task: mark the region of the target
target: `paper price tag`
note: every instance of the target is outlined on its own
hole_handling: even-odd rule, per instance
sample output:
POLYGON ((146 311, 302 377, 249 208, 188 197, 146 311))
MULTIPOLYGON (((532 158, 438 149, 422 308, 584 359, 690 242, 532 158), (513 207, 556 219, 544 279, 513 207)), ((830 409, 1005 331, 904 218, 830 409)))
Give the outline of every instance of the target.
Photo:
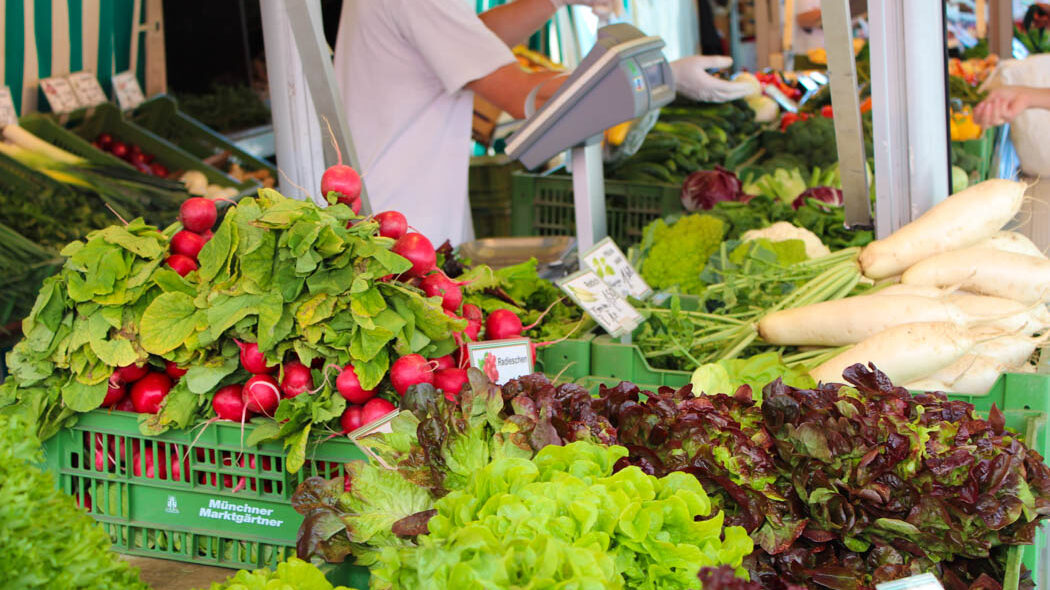
POLYGON ((123 110, 127 110, 135 108, 144 102, 145 98, 137 78, 133 72, 128 71, 118 74, 113 77, 113 86, 119 106, 123 110))
POLYGON ((347 436, 361 451, 385 468, 391 470, 396 469, 389 465, 371 449, 369 445, 360 439, 375 433, 388 433, 392 432, 392 421, 399 415, 400 411, 395 409, 389 413, 368 424, 366 424, 351 432, 347 436))
POLYGON ((923 574, 883 583, 875 585, 877 590, 944 590, 940 582, 930 573, 923 574))
POLYGON ((80 102, 69 81, 65 78, 54 77, 46 79, 40 81, 41 88, 53 112, 62 114, 72 112, 80 108, 80 102))
POLYGON ((633 297, 637 299, 645 299, 654 292, 630 263, 617 245, 607 236, 586 252, 582 258, 584 264, 592 270, 610 287, 621 295, 633 297))
POLYGON ((495 384, 502 385, 511 380, 530 375, 535 371, 532 359, 531 341, 527 338, 501 340, 472 343, 468 344, 469 365, 482 371, 495 384))
POLYGON ((79 101, 80 107, 92 107, 107 102, 108 100, 100 84, 94 74, 85 71, 75 73, 69 76, 70 83, 79 101))
POLYGON ((0 128, 9 124, 15 124, 19 121, 15 108, 12 95, 8 86, 0 86, 0 128))
POLYGON ((643 321, 643 317, 633 308, 627 300, 608 285, 592 270, 582 270, 561 280, 558 284, 569 296, 576 303, 612 336, 616 338, 629 334, 643 321))

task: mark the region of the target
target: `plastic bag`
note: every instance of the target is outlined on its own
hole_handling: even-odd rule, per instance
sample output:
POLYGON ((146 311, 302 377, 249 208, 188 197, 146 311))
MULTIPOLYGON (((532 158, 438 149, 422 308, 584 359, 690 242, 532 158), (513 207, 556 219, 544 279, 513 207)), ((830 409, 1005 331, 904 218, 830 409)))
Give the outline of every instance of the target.
MULTIPOLYGON (((1045 141, 1050 134, 1050 111, 1039 109, 1029 109, 1017 116, 1011 124, 1011 138, 1021 163, 1022 172, 1031 176, 1050 176, 1050 142, 1045 141)), ((1019 85, 1044 88, 1050 87, 1050 54, 1037 54, 1022 60, 1004 60, 981 88, 989 90, 1002 85, 1019 85)))
POLYGON ((627 159, 639 150, 649 132, 657 122, 659 115, 659 110, 653 110, 642 116, 632 121, 624 141, 619 145, 613 145, 607 141, 603 144, 603 161, 607 164, 615 164, 627 159))

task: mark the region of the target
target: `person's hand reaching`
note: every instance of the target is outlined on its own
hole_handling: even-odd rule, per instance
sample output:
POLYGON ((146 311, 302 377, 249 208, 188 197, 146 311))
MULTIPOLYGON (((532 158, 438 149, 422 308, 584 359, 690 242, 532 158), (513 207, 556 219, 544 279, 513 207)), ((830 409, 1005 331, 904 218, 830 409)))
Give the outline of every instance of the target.
POLYGON ((550 0, 556 9, 569 5, 582 5, 591 7, 592 11, 600 18, 607 18, 612 16, 621 14, 623 11, 623 4, 622 0, 550 0))
POLYGON ((706 56, 701 55, 685 57, 670 64, 675 80, 676 92, 697 101, 706 102, 726 102, 745 97, 753 93, 755 89, 753 85, 743 82, 733 82, 720 79, 707 73, 706 69, 722 69, 731 66, 733 62, 729 56, 706 56))
POLYGON ((1024 86, 1001 86, 989 92, 987 96, 974 110, 974 121, 979 125, 986 127, 1002 125, 1011 121, 1033 104, 1032 89, 1024 86))

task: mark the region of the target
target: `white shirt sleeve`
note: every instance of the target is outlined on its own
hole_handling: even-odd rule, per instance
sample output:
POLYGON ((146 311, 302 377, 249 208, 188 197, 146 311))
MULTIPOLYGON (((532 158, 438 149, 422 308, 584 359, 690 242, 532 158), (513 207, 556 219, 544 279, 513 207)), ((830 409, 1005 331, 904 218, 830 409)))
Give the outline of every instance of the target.
POLYGON ((484 77, 502 67, 517 62, 512 52, 480 19, 463 0, 408 0, 401 3, 402 9, 398 23, 409 42, 413 44, 450 94, 459 91, 468 83, 484 77))

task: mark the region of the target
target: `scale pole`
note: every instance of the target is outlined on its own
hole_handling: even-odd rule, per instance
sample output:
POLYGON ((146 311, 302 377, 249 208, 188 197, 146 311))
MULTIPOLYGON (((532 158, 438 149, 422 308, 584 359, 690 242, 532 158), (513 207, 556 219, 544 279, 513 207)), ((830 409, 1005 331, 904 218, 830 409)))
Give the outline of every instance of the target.
POLYGON ((605 190, 600 136, 588 140, 587 144, 571 148, 571 157, 578 250, 582 260, 583 253, 599 241, 608 235, 606 215, 605 190))

